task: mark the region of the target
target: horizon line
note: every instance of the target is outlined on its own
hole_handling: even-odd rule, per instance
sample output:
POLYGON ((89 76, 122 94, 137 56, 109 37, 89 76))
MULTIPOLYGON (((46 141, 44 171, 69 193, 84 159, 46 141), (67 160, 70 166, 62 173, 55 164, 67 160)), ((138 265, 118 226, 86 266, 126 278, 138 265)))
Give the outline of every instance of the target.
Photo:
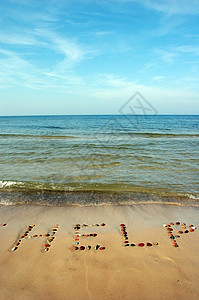
POLYGON ((41 114, 25 115, 27 114, 21 115, 0 115, 0 117, 37 117, 60 116, 198 116, 199 114, 187 114, 165 113, 166 114, 163 113, 159 114, 41 114))

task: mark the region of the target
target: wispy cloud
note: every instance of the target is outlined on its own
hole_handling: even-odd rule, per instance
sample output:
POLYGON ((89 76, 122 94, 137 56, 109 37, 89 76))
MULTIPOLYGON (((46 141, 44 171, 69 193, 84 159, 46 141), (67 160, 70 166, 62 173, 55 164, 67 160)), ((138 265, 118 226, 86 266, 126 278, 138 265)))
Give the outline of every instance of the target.
POLYGON ((139 0, 139 2, 141 2, 152 9, 154 9, 158 11, 166 13, 170 15, 175 14, 186 14, 184 15, 191 14, 198 14, 199 12, 199 1, 197 0, 191 0, 193 1, 187 0, 180 0, 182 1, 176 0, 166 0, 168 1, 162 0, 139 0))
POLYGON ((160 57, 164 62, 165 60, 165 62, 170 64, 174 62, 174 60, 177 56, 177 52, 176 51, 172 51, 160 49, 155 49, 154 51, 156 55, 160 57))
POLYGON ((198 56, 199 54, 199 47, 197 47, 189 45, 185 45, 177 47, 176 46, 175 50, 180 53, 190 53, 198 56))

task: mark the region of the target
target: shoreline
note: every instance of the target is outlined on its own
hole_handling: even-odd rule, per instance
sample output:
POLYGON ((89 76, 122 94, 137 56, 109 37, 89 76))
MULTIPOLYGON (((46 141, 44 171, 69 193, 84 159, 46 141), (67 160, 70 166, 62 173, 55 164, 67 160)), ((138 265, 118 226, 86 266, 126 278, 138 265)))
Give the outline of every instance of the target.
MULTIPOLYGON (((197 299, 199 295, 198 279, 199 273, 199 258, 198 254, 199 238, 199 230, 182 234, 178 240, 179 248, 174 247, 163 224, 177 221, 186 223, 187 229, 190 223, 198 228, 199 222, 199 208, 191 207, 167 205, 126 205, 79 207, 49 207, 32 205, 0 206, 0 222, 8 225, 0 227, 1 246, 0 251, 0 264, 1 272, 0 279, 1 299, 61 299, 133 299, 170 299, 197 299), (30 224, 36 225, 29 234, 32 238, 26 237, 21 243, 16 251, 11 251, 14 245, 30 224), (51 232, 54 226, 58 226, 55 232, 55 238, 47 252, 42 251, 48 238, 43 235, 51 232), (125 224, 129 242, 136 246, 125 246, 124 237, 121 231, 121 223, 125 224), (77 247, 90 245, 91 249, 74 251, 73 247, 76 242, 80 243, 77 247), (80 224, 79 234, 85 234, 87 236, 75 237, 79 233, 74 228, 75 224, 80 224), (104 246, 103 250, 94 250, 95 245, 104 246), (137 246, 140 243, 144 243, 144 247, 137 246), (82 227, 83 223, 90 226, 82 227), (105 226, 95 226, 105 223, 105 226), (150 242, 153 246, 146 246, 150 242), (91 233, 97 235, 91 237, 91 233), (38 235, 35 239, 32 235, 38 235), (38 237, 41 233, 43 237, 38 237), (75 238, 80 240, 75 242, 75 238)), ((181 227, 174 225, 172 230, 177 234, 181 227)))
POLYGON ((18 205, 22 204, 27 205, 34 205, 49 206, 58 207, 79 206, 79 207, 96 205, 94 206, 107 205, 145 205, 149 204, 166 205, 189 206, 199 207, 199 200, 198 196, 190 194, 170 194, 158 193, 158 191, 153 193, 125 191, 99 191, 101 190, 79 191, 49 190, 19 189, 6 188, 4 189, 0 189, 0 205, 18 205))

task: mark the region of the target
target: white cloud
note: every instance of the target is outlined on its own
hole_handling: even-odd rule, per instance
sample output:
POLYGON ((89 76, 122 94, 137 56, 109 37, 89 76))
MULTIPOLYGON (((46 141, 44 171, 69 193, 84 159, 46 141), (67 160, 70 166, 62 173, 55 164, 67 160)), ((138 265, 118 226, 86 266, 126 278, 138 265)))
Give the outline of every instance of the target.
POLYGON ((165 0, 138 0, 138 2, 142 2, 143 3, 147 6, 158 11, 166 13, 170 15, 175 14, 198 14, 199 12, 199 1, 197 0, 165 0))
POLYGON ((167 50, 157 49, 154 50, 154 51, 156 55, 158 55, 161 59, 167 63, 173 63, 175 58, 176 58, 178 54, 177 55, 176 51, 173 50, 172 52, 167 50))
POLYGON ((191 53, 195 55, 199 55, 199 47, 197 47, 189 45, 183 45, 185 46, 180 46, 175 48, 176 51, 183 53, 191 53))

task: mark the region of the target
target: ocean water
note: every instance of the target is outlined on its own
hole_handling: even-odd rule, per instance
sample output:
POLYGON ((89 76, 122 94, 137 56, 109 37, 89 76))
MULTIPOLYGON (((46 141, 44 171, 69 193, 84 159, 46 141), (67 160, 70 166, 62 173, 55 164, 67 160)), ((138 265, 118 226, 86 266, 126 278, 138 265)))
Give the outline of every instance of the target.
POLYGON ((127 204, 146 203, 168 203, 188 205, 199 205, 199 116, 138 115, 125 116, 121 115, 114 116, 98 115, 92 116, 46 116, 0 117, 0 204, 5 205, 13 204, 72 205, 127 204))

